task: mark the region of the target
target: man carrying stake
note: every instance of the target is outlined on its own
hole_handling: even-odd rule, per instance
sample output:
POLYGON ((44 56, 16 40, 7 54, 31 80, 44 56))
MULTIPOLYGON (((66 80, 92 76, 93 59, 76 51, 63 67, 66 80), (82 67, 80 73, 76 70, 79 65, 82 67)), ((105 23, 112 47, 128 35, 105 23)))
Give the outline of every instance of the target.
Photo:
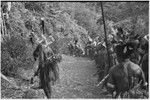
MULTIPOLYGON (((44 35, 43 33, 42 35, 43 39, 42 41, 38 41, 37 40, 38 44, 33 54, 35 61, 39 60, 38 61, 38 68, 34 75, 35 76, 37 76, 39 73, 39 76, 40 80, 38 89, 43 89, 47 98, 51 98, 51 84, 52 80, 54 82, 56 82, 56 81, 59 77, 59 72, 58 74, 59 68, 58 70, 57 62, 59 62, 59 58, 56 56, 54 54, 52 50, 52 49, 48 46, 52 43, 47 41, 45 36, 44 35)), ((31 83, 33 83, 33 76, 31 79, 31 83)))

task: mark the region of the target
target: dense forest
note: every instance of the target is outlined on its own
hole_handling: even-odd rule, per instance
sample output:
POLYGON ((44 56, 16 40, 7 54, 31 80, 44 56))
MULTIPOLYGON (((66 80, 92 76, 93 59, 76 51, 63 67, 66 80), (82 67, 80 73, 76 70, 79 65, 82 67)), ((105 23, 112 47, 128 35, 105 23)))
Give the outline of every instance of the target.
MULTIPOLYGON (((33 32, 37 35, 37 39, 42 39, 41 33, 43 32, 41 28, 40 21, 43 17, 45 22, 44 25, 46 40, 51 41, 49 37, 53 36, 56 41, 51 44, 51 48, 60 54, 68 54, 67 47, 67 43, 75 38, 78 38, 78 44, 84 48, 89 38, 96 39, 99 35, 100 39, 104 39, 104 25, 102 19, 102 14, 101 9, 100 2, 11 2, 11 8, 7 20, 5 20, 5 24, 6 31, 2 32, 3 28, 1 28, 1 70, 2 74, 7 76, 20 77, 24 79, 30 79, 31 74, 30 71, 25 75, 23 73, 27 70, 32 69, 34 62, 32 54, 36 46, 32 46, 29 40, 30 33, 33 32)), ((124 31, 129 32, 134 32, 134 34, 144 35, 148 34, 149 22, 149 2, 121 2, 103 2, 104 14, 106 26, 106 30, 107 34, 111 34, 111 26, 118 26, 122 27, 124 31)), ((8 2, 1 2, 1 7, 2 7, 8 2)), ((1 23, 4 20, 0 19, 1 23)))

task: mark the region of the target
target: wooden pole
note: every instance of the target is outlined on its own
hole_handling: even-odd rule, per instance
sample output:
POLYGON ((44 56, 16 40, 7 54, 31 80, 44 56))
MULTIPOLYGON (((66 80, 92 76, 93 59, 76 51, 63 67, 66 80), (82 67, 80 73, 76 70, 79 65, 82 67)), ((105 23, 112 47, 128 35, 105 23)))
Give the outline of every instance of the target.
POLYGON ((45 36, 44 37, 45 32, 44 23, 44 18, 41 18, 41 21, 43 34, 42 35, 41 33, 42 37, 46 43, 46 46, 48 44, 45 36))
POLYGON ((109 74, 107 74, 99 83, 98 85, 97 83, 97 87, 103 83, 109 76, 109 74))
POLYGON ((45 32, 44 27, 44 18, 41 18, 41 21, 43 33, 44 35, 45 33, 44 30, 45 32))
POLYGON ((104 26, 105 41, 107 50, 108 60, 109 68, 107 68, 106 72, 107 70, 107 73, 110 67, 111 67, 110 60, 109 48, 108 47, 107 35, 105 22, 103 9, 103 5, 101 1, 100 5, 101 4, 102 17, 103 22, 104 26))

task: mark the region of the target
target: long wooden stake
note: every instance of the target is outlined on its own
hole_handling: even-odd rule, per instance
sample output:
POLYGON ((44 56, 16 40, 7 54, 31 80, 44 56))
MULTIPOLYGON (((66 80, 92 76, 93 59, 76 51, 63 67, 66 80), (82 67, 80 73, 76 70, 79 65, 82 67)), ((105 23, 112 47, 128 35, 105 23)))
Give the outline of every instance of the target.
POLYGON ((108 77, 109 75, 108 73, 99 83, 97 86, 101 85, 108 77))
POLYGON ((44 34, 45 34, 44 29, 44 18, 41 18, 41 22, 43 33, 44 34))
POLYGON ((41 33, 42 37, 46 43, 46 47, 48 44, 46 37, 44 36, 45 32, 44 23, 44 18, 41 18, 41 21, 43 34, 42 35, 41 33))
POLYGON ((106 71, 107 73, 108 71, 111 66, 110 61, 110 56, 108 46, 107 35, 105 22, 103 9, 103 5, 101 1, 100 5, 101 4, 102 17, 104 26, 105 39, 106 41, 105 42, 107 47, 107 51, 108 59, 109 68, 108 67, 106 71))

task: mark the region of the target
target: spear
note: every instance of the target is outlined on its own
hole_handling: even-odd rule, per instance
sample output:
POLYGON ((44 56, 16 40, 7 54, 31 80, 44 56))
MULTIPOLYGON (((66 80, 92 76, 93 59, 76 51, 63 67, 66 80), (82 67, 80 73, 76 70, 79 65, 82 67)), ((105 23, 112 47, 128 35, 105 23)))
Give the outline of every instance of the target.
POLYGON ((108 46, 107 35, 105 21, 103 9, 103 5, 102 2, 100 2, 102 14, 102 18, 104 26, 105 41, 107 50, 108 60, 109 68, 107 68, 107 73, 108 71, 108 70, 111 66, 110 61, 110 56, 108 46))

